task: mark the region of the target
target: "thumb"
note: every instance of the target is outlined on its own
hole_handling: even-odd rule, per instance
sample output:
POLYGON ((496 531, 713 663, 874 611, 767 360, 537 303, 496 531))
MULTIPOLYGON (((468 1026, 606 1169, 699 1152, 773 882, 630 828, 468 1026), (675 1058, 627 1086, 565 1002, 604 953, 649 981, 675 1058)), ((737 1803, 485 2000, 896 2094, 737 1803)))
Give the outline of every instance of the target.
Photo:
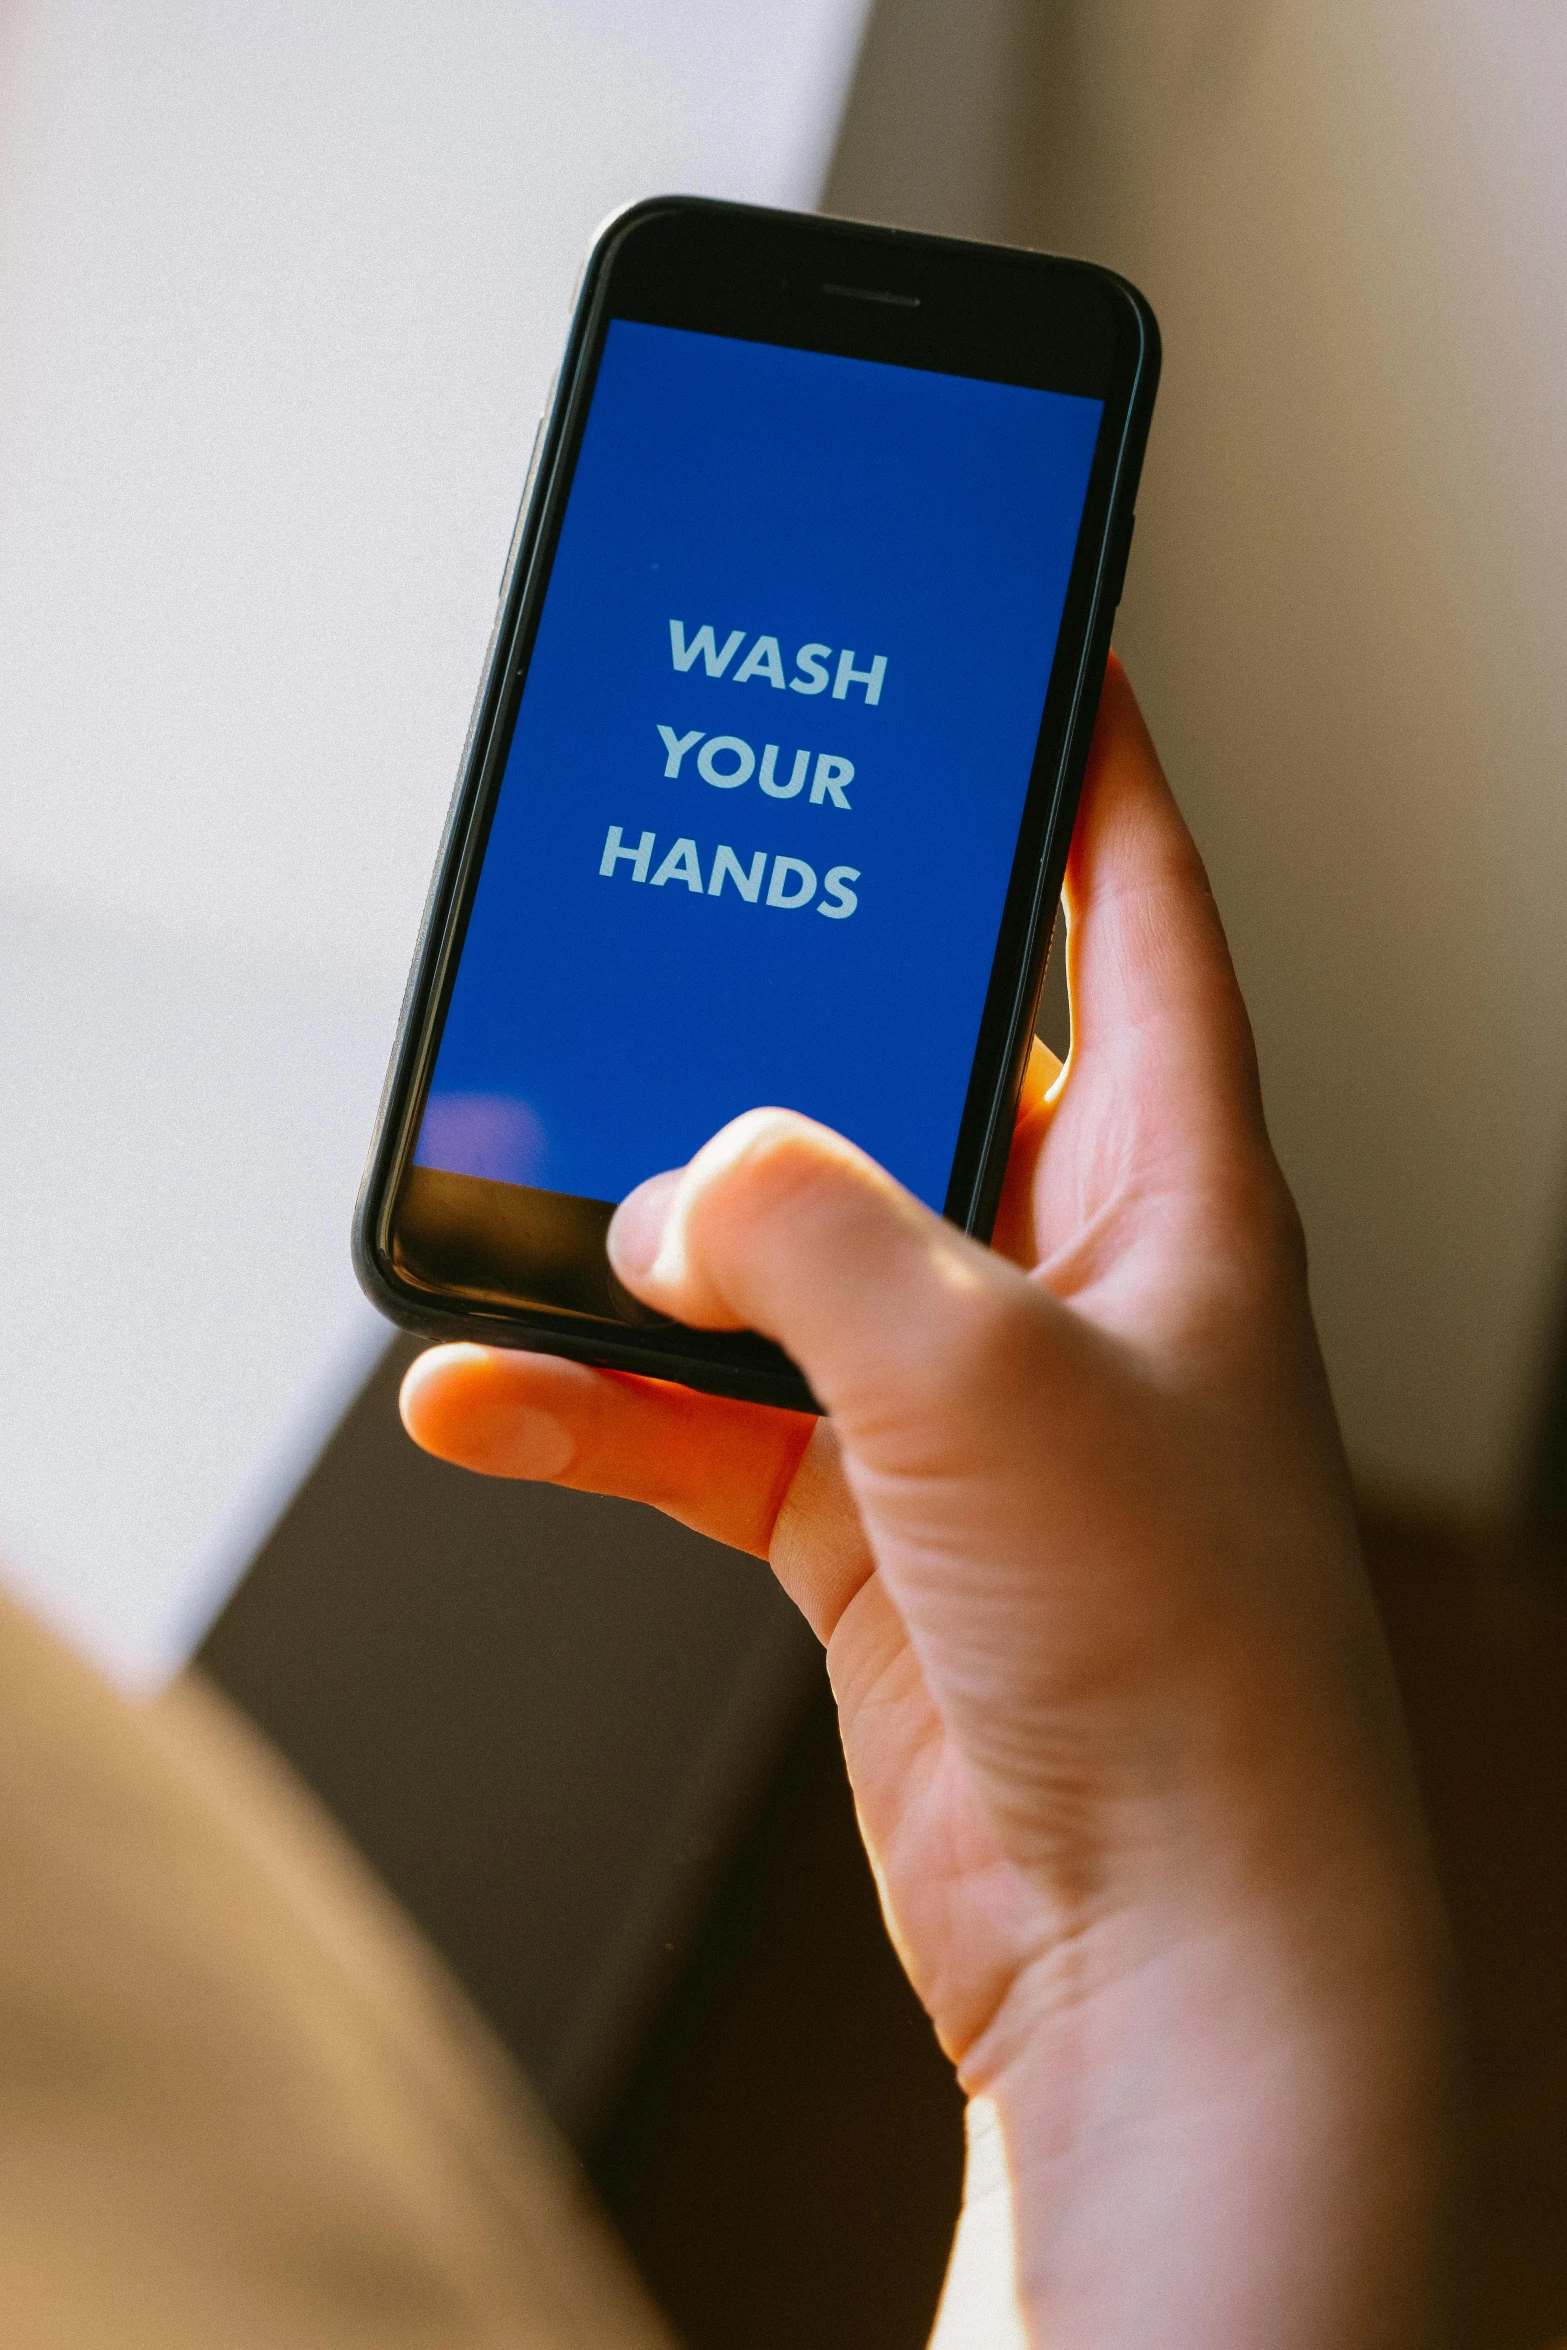
MULTIPOLYGON (((1194 1399, 1143 1347, 1106 1329, 933 1214, 845 1139, 793 1113, 752 1110, 726 1127, 678 1174, 658 1177, 627 1197, 610 1227, 609 1250, 622 1281, 652 1306, 701 1327, 754 1327, 794 1358, 829 1413, 881 1587, 895 1610, 939 1714, 958 1742, 991 1820, 1013 1858, 1032 1866, 1052 1834, 1051 1774, 1113 1788, 1130 1754, 1176 1753, 1189 1683, 1238 1605, 1230 1574, 1236 1557, 1279 1584, 1279 1597, 1253 1593, 1259 1610, 1321 1615, 1317 1597, 1294 1598, 1290 1523, 1310 1527, 1338 1506, 1313 1442, 1298 1443, 1289 1411, 1273 1426, 1270 1375, 1194 1399), (1258 1479, 1278 1497, 1280 1524, 1258 1524, 1258 1479)), ((852 1596, 841 1586, 799 1594, 829 1643, 852 1596)))
MULTIPOLYGON (((1019 1602, 1036 1604, 1043 1453, 1082 1465, 1105 1457, 1107 1428, 1124 1410, 1128 1350, 912 1198, 883 1170, 845 1139, 787 1110, 752 1110, 726 1127, 679 1174, 657 1177, 624 1201, 610 1229, 609 1249, 620 1279, 651 1305, 701 1327, 751 1327, 776 1340, 799 1365, 832 1418, 873 1553, 934 1683, 989 1650, 985 1679, 1016 1650, 1019 1602)), ((1074 1471, 1052 1491, 1052 1541, 1070 1552, 1096 1507, 1087 1480, 1074 1471)), ((1069 1671, 1074 1643, 1066 1600, 1050 1653, 1069 1671)))
POLYGON ((862 1435, 878 1454, 896 1428, 952 1408, 979 1358, 993 1352, 999 1325, 1019 1317, 1052 1322, 1061 1346, 1072 1347, 1073 1319, 1008 1265, 926 1208, 846 1138, 794 1112, 772 1108, 749 1111, 722 1129, 683 1170, 655 1177, 628 1196, 609 1227, 608 1249, 617 1274, 643 1301, 696 1327, 757 1330, 780 1344, 798 1363, 843 1435, 862 1435))

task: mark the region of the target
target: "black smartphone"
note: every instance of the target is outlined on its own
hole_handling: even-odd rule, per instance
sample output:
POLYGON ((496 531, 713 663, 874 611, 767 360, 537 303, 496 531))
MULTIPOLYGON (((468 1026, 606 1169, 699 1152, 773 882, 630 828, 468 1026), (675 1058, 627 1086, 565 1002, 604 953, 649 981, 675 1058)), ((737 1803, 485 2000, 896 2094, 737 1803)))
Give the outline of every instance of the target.
POLYGON ((355 1222, 355 1266, 372 1301, 397 1323, 428 1333, 546 1351, 772 1404, 816 1408, 799 1370, 761 1335, 698 1332, 650 1313, 617 1284, 603 1245, 614 1205, 646 1175, 683 1164, 728 1119, 753 1105, 787 1105, 842 1131, 938 1212, 989 1239, 1124 570, 1159 364, 1158 328, 1146 301, 1120 277, 1078 261, 750 207, 675 197, 643 203, 612 221, 590 255, 502 581, 495 632, 426 914, 355 1222))

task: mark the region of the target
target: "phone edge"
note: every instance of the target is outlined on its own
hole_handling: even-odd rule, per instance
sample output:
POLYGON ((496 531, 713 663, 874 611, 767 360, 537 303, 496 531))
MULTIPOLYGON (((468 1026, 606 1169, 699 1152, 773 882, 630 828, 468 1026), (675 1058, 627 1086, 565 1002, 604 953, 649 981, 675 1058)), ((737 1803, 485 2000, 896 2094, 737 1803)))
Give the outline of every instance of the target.
POLYGON ((1129 280, 1097 264, 1083 263, 1126 298, 1138 328, 1141 352, 1115 465, 1105 532, 1094 588, 1093 613, 1078 674, 1047 835, 1004 1062, 1009 1077, 997 1094, 966 1214, 952 1217, 964 1231, 988 1245, 999 1207, 1028 1057, 1034 1037, 1044 979, 1130 552, 1136 504, 1162 364, 1162 337, 1151 304, 1129 280))

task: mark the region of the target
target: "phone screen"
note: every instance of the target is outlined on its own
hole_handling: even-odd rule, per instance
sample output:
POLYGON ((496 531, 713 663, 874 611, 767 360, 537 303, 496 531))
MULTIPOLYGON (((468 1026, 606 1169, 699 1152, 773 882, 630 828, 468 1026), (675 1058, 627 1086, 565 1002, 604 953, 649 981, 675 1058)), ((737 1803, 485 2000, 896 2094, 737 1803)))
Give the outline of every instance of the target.
POLYGON ((614 1202, 651 1173, 683 1164, 725 1121, 753 1105, 787 1105, 849 1136, 936 1210, 945 1202, 1101 419, 1099 399, 616 318, 609 326, 414 1152, 419 1166, 614 1202))

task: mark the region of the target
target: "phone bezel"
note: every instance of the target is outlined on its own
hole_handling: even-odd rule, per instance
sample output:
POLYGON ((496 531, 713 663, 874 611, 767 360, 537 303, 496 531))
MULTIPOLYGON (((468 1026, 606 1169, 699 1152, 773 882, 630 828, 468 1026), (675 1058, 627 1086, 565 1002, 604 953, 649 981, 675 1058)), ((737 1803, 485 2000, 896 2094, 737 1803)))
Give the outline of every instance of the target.
MULTIPOLYGON (((616 1317, 508 1296, 482 1284, 434 1286, 412 1277, 396 1229, 423 1110, 610 319, 618 317, 1095 396, 1104 409, 943 1212, 966 1231, 990 1237, 1119 590, 1159 364, 1158 330, 1146 301, 1125 281, 1089 263, 823 218, 680 197, 648 200, 615 217, 596 242, 582 278, 566 352, 541 424, 498 602, 496 622, 416 953, 355 1221, 355 1267, 371 1300, 395 1321, 427 1333, 554 1352, 755 1400, 815 1410, 809 1387, 781 1349, 753 1333, 704 1333, 646 1315, 621 1291, 616 1317)), ((448 1186, 481 1188, 479 1178, 450 1177, 448 1186)), ((603 1290, 597 1265, 583 1295, 603 1290)))

